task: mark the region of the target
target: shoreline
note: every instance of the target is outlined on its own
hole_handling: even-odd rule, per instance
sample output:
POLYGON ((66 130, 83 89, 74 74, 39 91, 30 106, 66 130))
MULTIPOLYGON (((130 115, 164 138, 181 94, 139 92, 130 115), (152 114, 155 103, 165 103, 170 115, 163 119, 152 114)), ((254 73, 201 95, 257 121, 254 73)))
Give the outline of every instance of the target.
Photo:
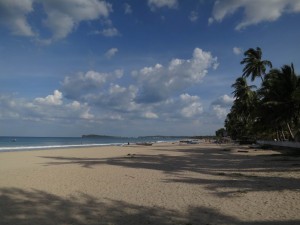
MULTIPOLYGON (((127 143, 119 143, 99 144, 91 144, 71 145, 67 145, 47 146, 30 146, 10 147, 0 147, 0 154, 3 152, 18 152, 35 151, 54 150, 64 150, 71 149, 90 148, 96 148, 120 146, 120 147, 133 146, 140 145, 138 146, 142 146, 145 144, 139 144, 138 142, 136 143, 132 143, 128 145, 127 143)), ((179 142, 177 141, 160 141, 151 144, 157 144, 164 143, 168 144, 179 142)))
MULTIPOLYGON (((44 150, 53 149, 64 149, 77 148, 98 147, 121 146, 127 145, 129 143, 134 144, 145 143, 149 143, 153 144, 158 143, 168 143, 175 142, 179 141, 174 139, 166 140, 159 140, 135 139, 125 138, 125 140, 120 139, 119 142, 114 141, 110 142, 109 140, 95 139, 91 139, 97 141, 89 142, 82 142, 80 138, 73 142, 75 143, 70 143, 70 141, 65 142, 64 144, 62 140, 57 141, 56 139, 53 143, 47 142, 36 142, 32 141, 28 143, 25 141, 20 142, 16 143, 17 142, 11 142, 14 144, 10 145, 4 144, 4 141, 0 146, 0 153, 2 152, 25 151, 44 150), (58 143, 61 142, 63 143, 58 143)), ((35 137, 31 138, 32 137, 26 137, 24 138, 35 139, 35 137)))
POLYGON ((121 146, 125 144, 121 143, 113 143, 111 144, 90 144, 72 145, 63 145, 45 146, 29 146, 11 147, 0 147, 0 155, 1 153, 2 152, 19 152, 34 151, 53 150, 75 149, 82 148, 104 147, 115 146, 121 146))
POLYGON ((50 150, 6 152, 0 155, 0 224, 12 225, 21 224, 70 224, 74 225, 91 224, 112 224, 117 225, 126 224, 135 225, 146 224, 171 225, 224 224, 229 225, 272 224, 283 225, 300 223, 300 182, 300 159, 280 154, 276 151, 255 149, 227 144, 220 145, 211 143, 187 144, 158 143, 151 146, 130 145, 81 148, 72 148, 65 151, 50 150))

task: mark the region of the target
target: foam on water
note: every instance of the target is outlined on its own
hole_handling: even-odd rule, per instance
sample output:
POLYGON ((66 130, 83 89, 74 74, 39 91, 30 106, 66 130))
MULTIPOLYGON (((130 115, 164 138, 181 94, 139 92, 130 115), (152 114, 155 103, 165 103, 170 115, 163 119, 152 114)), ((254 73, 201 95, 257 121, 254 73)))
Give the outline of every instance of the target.
POLYGON ((15 151, 35 150, 49 149, 53 149, 70 148, 88 147, 92 147, 111 146, 120 146, 125 143, 108 143, 106 144, 83 144, 65 145, 56 145, 38 146, 26 146, 8 147, 0 147, 0 152, 15 151))
POLYGON ((127 143, 150 142, 154 143, 171 142, 175 141, 176 139, 162 137, 156 138, 158 137, 139 137, 133 138, 135 137, 130 138, 126 137, 115 137, 93 138, 69 137, 0 137, 0 152, 15 151, 25 151, 36 150, 51 149, 72 148, 87 147, 114 146, 127 145, 127 143))

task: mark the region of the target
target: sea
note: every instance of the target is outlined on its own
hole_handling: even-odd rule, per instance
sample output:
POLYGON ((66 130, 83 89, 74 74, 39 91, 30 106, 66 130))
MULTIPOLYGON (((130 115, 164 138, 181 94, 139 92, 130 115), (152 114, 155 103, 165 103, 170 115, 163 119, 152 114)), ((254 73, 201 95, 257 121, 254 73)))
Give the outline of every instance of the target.
POLYGON ((41 150, 44 149, 51 149, 72 148, 81 147, 119 146, 129 144, 148 142, 154 143, 161 142, 172 142, 180 140, 182 138, 178 137, 151 136, 143 137, 112 137, 108 136, 100 137, 24 137, 4 136, 0 137, 0 152, 17 151, 41 150))

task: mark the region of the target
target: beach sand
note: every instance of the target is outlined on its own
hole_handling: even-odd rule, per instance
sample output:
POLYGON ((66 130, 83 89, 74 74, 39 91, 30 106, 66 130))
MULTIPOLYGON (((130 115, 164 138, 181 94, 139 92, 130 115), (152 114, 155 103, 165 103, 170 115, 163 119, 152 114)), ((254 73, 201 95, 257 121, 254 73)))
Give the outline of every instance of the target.
POLYGON ((0 153, 0 225, 7 225, 48 225, 52 224, 77 225, 97 224, 114 225, 172 224, 177 225, 204 225, 235 224, 248 225, 252 224, 271 225, 284 224, 282 225, 300 224, 300 157, 284 155, 277 151, 253 149, 230 145, 219 145, 207 143, 188 145, 176 143, 161 143, 150 146, 122 146, 15 152, 6 152, 0 153))

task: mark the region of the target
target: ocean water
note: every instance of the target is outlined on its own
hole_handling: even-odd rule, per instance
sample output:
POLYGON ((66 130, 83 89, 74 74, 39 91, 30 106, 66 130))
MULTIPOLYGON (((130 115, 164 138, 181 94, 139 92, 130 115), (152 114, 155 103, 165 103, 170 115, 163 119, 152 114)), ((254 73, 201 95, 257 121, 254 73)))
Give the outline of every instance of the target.
POLYGON ((66 148, 77 147, 107 146, 116 145, 121 145, 129 143, 150 142, 170 142, 175 141, 181 139, 178 137, 139 137, 135 138, 123 137, 84 137, 86 138, 78 137, 0 137, 0 152, 7 151, 20 151, 40 149, 66 148))

